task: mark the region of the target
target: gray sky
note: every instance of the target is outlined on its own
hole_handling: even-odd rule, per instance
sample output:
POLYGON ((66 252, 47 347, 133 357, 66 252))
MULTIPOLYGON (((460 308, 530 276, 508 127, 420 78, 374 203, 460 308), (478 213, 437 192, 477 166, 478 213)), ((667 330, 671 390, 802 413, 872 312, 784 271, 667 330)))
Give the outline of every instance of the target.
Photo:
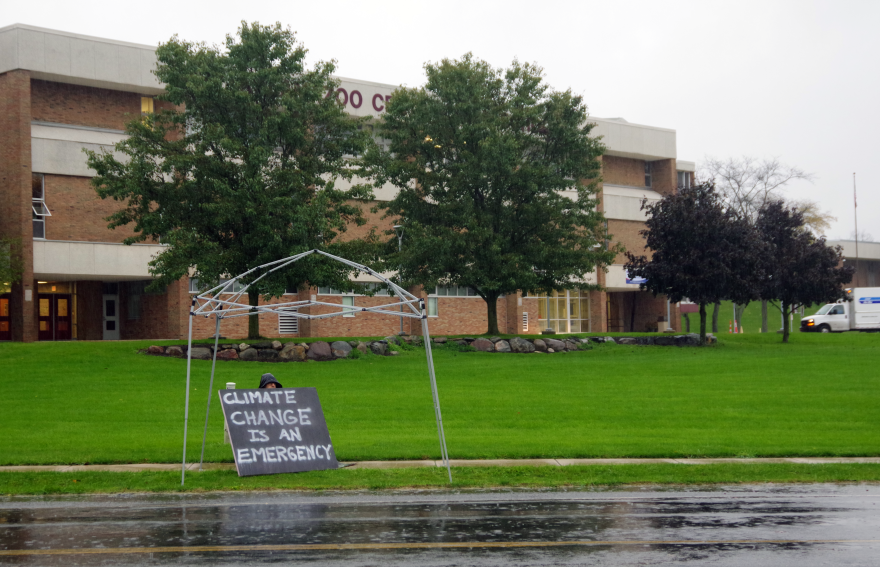
POLYGON ((288 24, 310 51, 311 60, 337 59, 339 76, 393 84, 420 85, 423 81, 422 63, 471 52, 497 66, 506 66, 515 58, 543 65, 549 85, 583 94, 593 116, 622 117, 632 122, 676 129, 679 158, 699 162, 705 155, 775 157, 816 174, 816 182, 792 184, 788 196, 815 200, 838 219, 827 236, 848 239, 853 231, 853 172, 858 173, 859 227, 880 240, 880 193, 873 167, 879 165, 877 135, 880 130, 880 1, 701 1, 697 2, 487 1, 400 2, 395 0, 367 1, 227 1, 200 2, 156 0, 146 3, 0 0, 0 26, 19 23, 152 45, 177 35, 186 40, 222 43, 225 33, 234 33, 241 20, 288 24))

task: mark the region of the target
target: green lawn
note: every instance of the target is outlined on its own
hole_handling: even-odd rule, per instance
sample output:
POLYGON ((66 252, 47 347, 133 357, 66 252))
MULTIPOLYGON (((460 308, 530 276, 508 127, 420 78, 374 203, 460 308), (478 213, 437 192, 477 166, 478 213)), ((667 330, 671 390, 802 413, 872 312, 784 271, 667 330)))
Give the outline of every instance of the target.
MULTIPOLYGON (((757 301, 749 304, 743 313, 742 320, 742 325, 745 330, 745 334, 760 333, 761 327, 761 302, 757 301)), ((728 334, 729 328, 733 318, 733 304, 729 301, 723 301, 719 310, 718 325, 719 334, 728 334)), ((775 333, 782 327, 781 312, 776 306, 768 303, 768 333, 775 333)), ((692 313, 690 317, 691 332, 699 332, 699 313, 692 313)), ((793 331, 798 329, 802 315, 798 313, 792 317, 791 327, 793 331)), ((714 306, 709 305, 707 309, 707 331, 711 333, 711 318, 714 306)), ((821 305, 804 308, 805 315, 815 314, 821 305)), ((686 329, 684 316, 682 316, 682 329, 686 329)))
MULTIPOLYGON (((721 345, 705 348, 600 346, 590 351, 548 355, 506 355, 456 351, 453 347, 435 348, 436 371, 450 456, 456 458, 755 456, 880 456, 877 422, 880 417, 880 334, 823 335, 794 333, 791 344, 782 345, 778 334, 721 335, 721 345)), ((0 344, 0 464, 175 462, 181 458, 185 361, 137 354, 149 341, 140 342, 0 344)), ((373 357, 322 363, 288 363, 218 362, 215 389, 230 381, 242 387, 255 387, 262 372, 273 372, 286 387, 317 387, 339 460, 439 458, 439 451, 423 350, 408 350, 396 357, 373 357)), ((198 460, 211 362, 194 360, 188 461, 198 460)), ((214 393, 206 456, 207 461, 231 461, 230 447, 222 444, 222 419, 214 393)))
MULTIPOLYGON (((329 490, 421 488, 450 488, 445 468, 419 468, 415 469, 343 469, 305 473, 239 478, 234 471, 188 472, 185 487, 180 486, 180 472, 149 472, 127 473, 103 472, 50 473, 0 473, 0 494, 63 494, 141 492, 268 490, 329 490)), ((672 484, 729 484, 755 482, 880 482, 880 464, 717 464, 695 465, 653 464, 649 465, 635 465, 487 467, 469 467, 453 468, 453 488, 538 487, 585 488, 637 483, 672 484)))

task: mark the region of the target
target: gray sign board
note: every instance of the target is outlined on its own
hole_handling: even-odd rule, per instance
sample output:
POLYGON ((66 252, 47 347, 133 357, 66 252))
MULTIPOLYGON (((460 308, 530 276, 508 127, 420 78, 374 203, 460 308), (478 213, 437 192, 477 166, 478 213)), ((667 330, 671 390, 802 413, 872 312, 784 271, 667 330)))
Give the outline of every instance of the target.
POLYGON ((316 388, 284 388, 271 389, 220 390, 219 394, 228 429, 236 465, 239 476, 249 476, 333 469, 339 468, 316 388))

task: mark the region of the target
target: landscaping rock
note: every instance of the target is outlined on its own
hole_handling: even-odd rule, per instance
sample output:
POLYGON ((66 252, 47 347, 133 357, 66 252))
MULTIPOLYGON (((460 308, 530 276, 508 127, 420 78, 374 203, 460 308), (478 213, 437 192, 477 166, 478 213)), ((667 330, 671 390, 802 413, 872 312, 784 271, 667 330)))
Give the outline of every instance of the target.
POLYGON ((301 345, 293 343, 286 343, 279 354, 279 358, 284 361, 297 362, 301 362, 306 360, 306 349, 301 345))
POLYGON ((359 344, 362 344, 358 341, 353 340, 348 342, 348 344, 353 348, 357 348, 359 344))
POLYGON ((273 349, 279 351, 281 350, 283 346, 281 342, 276 340, 271 343, 273 349))
POLYGON ((422 338, 419 336, 412 336, 411 339, 411 344, 414 346, 422 346, 423 342, 422 343, 422 338))
POLYGON ((384 356, 387 351, 387 344, 384 340, 382 341, 375 341, 369 344, 369 347, 372 353, 377 355, 384 356))
POLYGON ((544 340, 540 339, 535 339, 533 343, 533 345, 535 349, 535 351, 540 352, 547 352, 548 347, 547 346, 544 340))
POLYGON ((242 343, 238 345, 238 348, 239 352, 245 351, 246 349, 250 348, 250 345, 245 343, 242 343))
POLYGON ((617 344, 624 345, 638 345, 638 341, 636 338, 628 337, 621 337, 617 339, 616 340, 617 344))
POLYGON ((674 337, 670 336, 662 336, 654 338, 654 344, 657 346, 675 346, 675 341, 674 337))
POLYGON ((476 339, 473 337, 464 337, 460 340, 463 340, 469 343, 471 343, 476 339))
POLYGON ((396 351, 389 351, 388 354, 390 356, 398 356, 400 353, 396 351))
POLYGON ((257 349, 251 348, 246 348, 240 352, 239 357, 240 360, 251 361, 257 360, 258 356, 258 352, 257 349))
POLYGON ((509 340, 509 344, 512 352, 517 353, 530 353, 535 351, 535 347, 530 341, 517 337, 515 337, 509 340))
POLYGON ((655 337, 653 336, 647 336, 643 337, 638 337, 638 344, 646 346, 650 346, 655 344, 655 337))
POLYGON ((388 344, 392 344, 398 345, 402 344, 398 336, 394 335, 390 336, 388 336, 383 339, 388 344))
POLYGON ((212 358, 212 351, 210 348, 202 347, 192 347, 190 354, 190 358, 195 359, 208 360, 212 358))
POLYGON ((566 351, 577 351, 579 348, 579 342, 575 340, 570 339, 564 341, 566 351))
POLYGON ((156 345, 148 347, 147 352, 148 354, 155 355, 165 354, 165 347, 161 346, 154 346, 156 345))
POLYGON ((226 349, 222 350, 217 354, 217 358, 223 360, 235 360, 239 359, 238 353, 235 349, 226 349))
POLYGON ((548 349, 553 349, 554 352, 558 352, 565 349, 565 345, 562 341, 555 339, 544 339, 544 343, 545 342, 548 349))
POLYGON ((181 347, 177 346, 171 346, 166 348, 165 353, 166 354, 172 356, 182 356, 183 354, 183 350, 181 347))
POLYGON ((461 339, 454 341, 455 344, 461 346, 469 346, 469 343, 466 341, 462 339, 461 339))
POLYGON ((362 342, 357 342, 356 346, 357 350, 364 354, 367 354, 368 350, 366 343, 362 342))
POLYGON ((678 335, 674 336, 675 346, 699 346, 699 334, 690 334, 688 335, 678 335))
POLYGON ((486 352, 494 352, 495 348, 494 344, 490 340, 483 338, 479 338, 470 343, 472 347, 479 351, 486 352))
POLYGON ((318 341, 310 344, 307 356, 309 360, 323 361, 332 360, 333 356, 330 345, 326 342, 322 341, 318 341))
POLYGON ((504 340, 500 340, 494 344, 496 352, 507 353, 511 352, 511 347, 508 341, 504 340))
POLYGON ((220 347, 222 350, 226 350, 233 349, 237 351, 239 350, 239 346, 234 344, 221 344, 220 347))
POLYGON ((555 352, 554 349, 550 348, 548 348, 546 352, 549 353, 553 353, 555 352))
POLYGON ((336 341, 331 344, 331 351, 334 357, 339 358, 345 358, 351 353, 352 349, 351 345, 347 342, 343 341, 336 341))
POLYGON ((493 344, 499 342, 497 341, 503 340, 499 337, 492 337, 488 339, 493 343, 493 344))
POLYGON ((300 347, 301 345, 303 347, 305 351, 308 351, 310 347, 308 343, 300 343, 300 347))
POLYGON ((437 344, 443 344, 447 342, 447 338, 445 337, 437 337, 433 339, 433 342, 437 344))
POLYGON ((258 359, 262 361, 274 361, 279 359, 279 353, 274 349, 270 348, 268 349, 257 349, 258 359))
POLYGON ((259 350, 260 349, 272 349, 273 345, 272 341, 262 341, 251 345, 251 346, 259 350))

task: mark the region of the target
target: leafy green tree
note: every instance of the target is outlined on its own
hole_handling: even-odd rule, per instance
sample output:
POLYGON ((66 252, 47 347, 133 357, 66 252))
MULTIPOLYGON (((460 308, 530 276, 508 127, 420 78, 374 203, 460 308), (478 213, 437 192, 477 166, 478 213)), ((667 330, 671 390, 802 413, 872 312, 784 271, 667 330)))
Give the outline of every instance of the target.
POLYGON ((783 342, 788 343, 790 332, 789 314, 800 306, 837 301, 846 296, 843 286, 851 281, 855 269, 850 266, 842 266, 842 251, 839 246, 831 247, 827 246, 823 237, 817 238, 805 225, 805 214, 795 205, 790 207, 779 201, 766 203, 760 210, 756 224, 761 239, 765 246, 762 274, 761 299, 779 302, 783 318, 783 342))
POLYGON ((0 237, 0 290, 6 287, 20 282, 24 271, 24 264, 23 260, 21 239, 17 238, 0 237))
POLYGON ((628 260, 625 266, 631 276, 647 278, 640 289, 667 296, 674 303, 686 298, 699 304, 701 345, 706 343, 706 306, 728 298, 740 304, 759 298, 762 244, 749 220, 732 207, 726 205, 716 192, 713 183, 705 183, 689 188, 679 188, 675 194, 666 195, 657 203, 642 206, 649 212, 646 227, 641 233, 646 239, 646 248, 653 252, 651 257, 626 252, 628 260))
MULTIPOLYGON (((154 290, 191 273, 203 283, 237 275, 259 265, 316 247, 355 257, 364 242, 340 243, 339 237, 349 223, 363 223, 360 208, 349 200, 371 197, 370 189, 361 185, 342 191, 334 185, 339 178, 352 179, 351 156, 362 151, 370 138, 358 119, 348 116, 334 97, 325 96, 336 87, 333 62, 320 62, 308 69, 305 60, 307 52, 288 28, 242 23, 236 37, 227 36, 224 48, 186 42, 175 37, 158 48, 156 76, 167 86, 156 112, 131 121, 127 127, 128 138, 115 147, 127 159, 116 159, 112 153, 89 153, 89 165, 98 172, 92 183, 101 197, 122 201, 125 206, 108 218, 110 228, 133 224, 136 235, 126 240, 127 244, 153 239, 169 246, 150 263, 154 290)), ((249 293, 249 305, 257 306, 260 295, 276 296, 307 281, 320 285, 341 285, 348 280, 345 270, 312 256, 286 271, 260 281, 249 293)), ((248 337, 259 337, 257 317, 251 316, 248 337)))
POLYGON ((541 67, 515 62, 506 70, 496 69, 469 54, 460 59, 426 64, 427 82, 423 88, 399 88, 392 96, 378 129, 389 142, 389 151, 383 152, 377 147, 368 152, 364 161, 380 184, 390 180, 400 191, 386 206, 388 216, 399 219, 405 231, 405 241, 398 255, 395 238, 389 241, 389 269, 401 269, 402 280, 430 288, 438 284, 469 286, 487 303, 488 334, 498 333, 496 299, 518 290, 545 291, 570 287, 590 271, 612 262, 617 250, 604 248, 604 217, 597 211, 596 185, 604 146, 593 136, 583 100, 569 91, 557 92, 544 83, 541 67))

